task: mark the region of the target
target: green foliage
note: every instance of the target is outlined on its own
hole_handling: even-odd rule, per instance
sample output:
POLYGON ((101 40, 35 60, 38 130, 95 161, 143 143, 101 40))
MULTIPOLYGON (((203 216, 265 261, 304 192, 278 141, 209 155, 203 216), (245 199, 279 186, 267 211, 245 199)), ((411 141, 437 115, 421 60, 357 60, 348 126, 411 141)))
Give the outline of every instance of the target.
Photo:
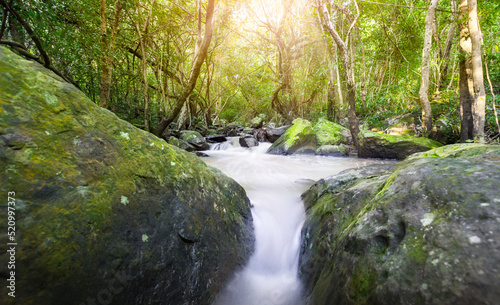
MULTIPOLYGON (((290 8, 292 18, 281 22, 279 18, 287 2, 272 3, 266 0, 246 1, 218 1, 213 38, 209 51, 193 93, 188 121, 205 124, 219 120, 248 122, 261 112, 278 124, 284 122, 272 100, 273 94, 283 83, 282 63, 284 54, 279 52, 278 40, 289 44, 293 37, 300 40, 290 64, 291 89, 278 94, 279 99, 291 105, 289 110, 296 116, 314 121, 327 116, 328 94, 328 83, 332 82, 337 92, 340 85, 344 101, 339 110, 341 119, 346 117, 346 92, 340 54, 333 49, 334 43, 318 24, 318 17, 312 1, 296 0, 290 8), (271 30, 282 22, 282 37, 276 36, 271 30), (340 80, 331 78, 332 67, 338 67, 340 80)), ((140 28, 145 41, 148 64, 147 72, 150 118, 153 128, 172 108, 189 77, 198 31, 198 9, 196 0, 151 1, 145 0, 122 0, 123 6, 115 49, 111 90, 110 110, 140 128, 144 123, 144 84, 142 79, 140 46, 136 26, 140 28), (151 10, 151 18, 145 31, 144 23, 151 10)), ((420 111, 418 95, 426 0, 411 0, 404 3, 409 7, 378 5, 366 2, 358 2, 361 14, 350 41, 355 44, 356 111, 366 128, 377 127, 386 118, 406 113, 416 113, 420 111), (363 84, 367 94, 363 98, 363 84)), ((99 101, 102 59, 99 6, 99 0, 24 0, 22 5, 14 4, 15 8, 30 24, 57 68, 70 77, 95 103, 99 101)), ((439 36, 432 48, 430 96, 437 92, 443 99, 433 106, 435 122, 442 123, 445 133, 451 135, 448 140, 453 142, 457 134, 458 48, 453 46, 447 72, 442 78, 441 88, 436 88, 444 62, 437 58, 444 47, 452 15, 444 11, 451 10, 450 3, 442 0, 438 7, 444 12, 437 14, 436 25, 439 36)), ((494 1, 479 1, 479 15, 484 38, 484 59, 488 66, 493 88, 500 96, 500 23, 500 5, 494 1)), ((34 54, 38 53, 27 35, 14 30, 12 18, 8 18, 7 31, 1 39, 11 39, 23 43, 34 54)), ((349 25, 340 12, 333 12, 339 32, 345 36, 349 25)), ((490 90, 487 84, 488 103, 487 112, 487 129, 494 130, 495 123, 492 111, 490 90)), ((107 0, 108 34, 105 40, 109 43, 115 2, 107 0)), ((387 4, 403 5, 398 0, 386 0, 387 4)), ((345 4, 341 1, 336 1, 338 7, 345 4)), ((205 13, 202 8, 202 27, 205 13)))

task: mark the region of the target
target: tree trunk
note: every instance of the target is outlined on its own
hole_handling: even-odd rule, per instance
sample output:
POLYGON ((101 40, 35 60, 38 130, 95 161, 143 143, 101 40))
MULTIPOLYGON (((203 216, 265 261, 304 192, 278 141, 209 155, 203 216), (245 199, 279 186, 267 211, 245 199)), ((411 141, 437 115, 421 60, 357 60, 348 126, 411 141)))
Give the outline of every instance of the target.
POLYGON ((432 36, 433 28, 435 20, 435 13, 439 0, 431 0, 427 13, 425 21, 425 25, 424 44, 422 55, 421 80, 421 84, 419 92, 419 99, 422 110, 422 130, 423 136, 427 136, 432 130, 432 112, 428 96, 429 86, 429 71, 430 53, 432 42, 432 36))
POLYGON ((113 23, 111 31, 111 37, 108 48, 107 36, 106 5, 106 0, 101 0, 100 6, 101 20, 101 49, 102 53, 101 60, 102 62, 101 67, 102 73, 99 106, 104 108, 108 108, 109 98, 110 100, 111 83, 113 64, 113 54, 115 46, 115 43, 119 25, 120 12, 122 8, 122 5, 120 1, 115 1, 115 10, 113 23))
POLYGON ((467 24, 468 8, 467 0, 460 0, 460 13, 459 20, 461 20, 460 35, 460 61, 459 65, 460 69, 460 81, 459 85, 460 91, 460 104, 461 126, 460 138, 461 142, 473 139, 473 123, 472 108, 474 91, 473 90, 472 65, 471 60, 472 45, 467 24))
POLYGON ((148 28, 152 13, 153 6, 156 0, 153 0, 151 4, 147 19, 145 20, 142 31, 139 23, 142 19, 140 10, 139 3, 137 3, 137 10, 139 17, 139 21, 135 23, 136 31, 139 39, 139 43, 141 51, 142 58, 141 63, 141 67, 144 86, 143 90, 144 100, 144 129, 149 132, 150 130, 150 122, 149 99, 149 85, 147 77, 148 62, 145 43, 147 38, 143 37, 147 36, 148 28), (142 33, 143 32, 145 35, 143 36, 142 33))
POLYGON ((330 57, 330 61, 328 89, 328 95, 327 118, 333 122, 338 122, 340 118, 339 117, 339 109, 340 111, 339 102, 339 92, 337 88, 338 76, 338 70, 336 65, 333 64, 336 62, 337 55, 336 57, 336 49, 333 45, 330 49, 327 44, 328 52, 330 57))
POLYGON ((345 81, 346 79, 347 91, 349 128, 353 139, 354 144, 359 150, 359 143, 357 137, 359 133, 359 123, 356 115, 355 102, 355 81, 353 72, 353 68, 354 59, 350 59, 349 41, 350 33, 355 25, 359 16, 359 9, 355 0, 354 3, 357 13, 349 28, 345 41, 342 39, 336 30, 330 18, 326 5, 322 0, 317 1, 319 11, 322 16, 323 24, 336 43, 342 59, 345 81))
POLYGON ((479 22, 477 14, 477 0, 468 0, 469 16, 469 29, 472 45, 472 71, 474 86, 474 90, 473 117, 473 136, 480 142, 484 142, 484 138, 485 132, 484 128, 485 124, 485 110, 486 98, 483 75, 481 46, 482 42, 482 34, 479 26, 479 22))
POLYGON ((156 129, 155 134, 160 137, 163 132, 178 115, 184 104, 196 85, 196 81, 200 73, 201 67, 207 54, 211 40, 213 31, 213 15, 215 4, 215 0, 209 0, 206 12, 205 34, 204 35, 202 44, 195 54, 188 83, 178 98, 175 106, 170 115, 162 120, 156 129))
MULTIPOLYGON (((451 48, 452 48, 454 41, 456 29, 457 25, 456 14, 452 14, 451 19, 450 27, 448 33, 444 51, 440 60, 440 78, 438 79, 438 83, 437 87, 440 91, 445 88, 448 78, 448 69, 450 61, 451 48)), ((451 11, 456 13, 456 0, 451 0, 451 11)))
POLYGON ((473 138, 473 118, 472 114, 473 94, 472 67, 469 55, 465 51, 461 49, 460 52, 460 60, 459 64, 460 68, 459 90, 460 96, 460 112, 461 122, 460 141, 465 142, 473 138))

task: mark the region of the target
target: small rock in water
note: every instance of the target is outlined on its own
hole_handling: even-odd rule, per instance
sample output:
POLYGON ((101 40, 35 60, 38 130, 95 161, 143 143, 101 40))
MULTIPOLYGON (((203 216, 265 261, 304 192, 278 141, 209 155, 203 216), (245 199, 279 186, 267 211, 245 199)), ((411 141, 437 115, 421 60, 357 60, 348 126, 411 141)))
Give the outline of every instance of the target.
POLYGON ((199 151, 196 151, 195 154, 199 157, 211 157, 207 154, 199 151))

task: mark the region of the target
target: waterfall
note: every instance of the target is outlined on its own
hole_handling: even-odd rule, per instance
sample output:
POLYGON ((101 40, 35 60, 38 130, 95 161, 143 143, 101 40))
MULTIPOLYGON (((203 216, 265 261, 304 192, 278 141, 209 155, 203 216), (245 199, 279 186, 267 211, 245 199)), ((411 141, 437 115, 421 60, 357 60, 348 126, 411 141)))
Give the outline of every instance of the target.
POLYGON ((374 160, 311 156, 280 156, 265 154, 270 144, 265 142, 248 150, 233 144, 239 142, 231 137, 225 145, 206 152, 211 156, 203 159, 206 163, 220 169, 243 186, 253 206, 252 211, 256 239, 255 250, 244 269, 239 271, 219 295, 214 305, 301 305, 305 303, 301 298, 301 283, 298 277, 298 265, 302 226, 305 220, 305 212, 300 196, 310 185, 303 181, 315 180, 338 173, 343 170, 381 162, 374 160))

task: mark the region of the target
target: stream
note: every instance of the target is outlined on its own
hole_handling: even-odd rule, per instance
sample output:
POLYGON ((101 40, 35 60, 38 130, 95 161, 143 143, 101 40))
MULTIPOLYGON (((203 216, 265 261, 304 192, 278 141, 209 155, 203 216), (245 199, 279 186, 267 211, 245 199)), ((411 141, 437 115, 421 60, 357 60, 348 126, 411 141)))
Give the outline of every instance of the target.
POLYGON ((271 144, 263 143, 250 149, 239 147, 238 138, 230 138, 228 142, 218 144, 206 152, 210 157, 202 159, 208 164, 221 170, 244 187, 253 206, 252 211, 256 239, 255 250, 245 268, 237 273, 218 297, 213 305, 302 305, 301 294, 301 283, 297 275, 301 234, 301 229, 306 217, 304 207, 300 197, 302 193, 310 187, 315 180, 338 173, 346 169, 391 162, 387 161, 351 158, 341 158, 300 155, 296 156, 279 156, 265 153, 271 144))

